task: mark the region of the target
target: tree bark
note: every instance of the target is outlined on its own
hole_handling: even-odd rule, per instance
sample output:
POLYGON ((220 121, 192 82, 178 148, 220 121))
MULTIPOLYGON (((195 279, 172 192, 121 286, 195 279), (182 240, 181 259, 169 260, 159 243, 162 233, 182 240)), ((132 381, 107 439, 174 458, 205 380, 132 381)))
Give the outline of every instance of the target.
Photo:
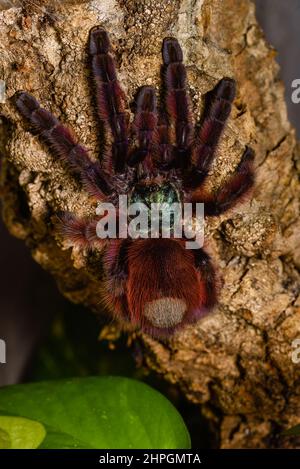
POLYGON ((63 294, 72 301, 82 303, 94 310, 99 310, 102 273, 99 268, 100 259, 69 247, 55 235, 52 216, 59 210, 68 210, 80 215, 94 213, 95 207, 77 181, 71 177, 64 166, 53 158, 34 136, 24 130, 24 124, 10 99, 17 90, 29 91, 61 120, 68 122, 96 158, 98 141, 90 96, 86 54, 86 44, 89 28, 100 23, 110 32, 118 64, 120 79, 131 101, 138 86, 149 84, 160 87, 161 40, 167 35, 175 35, 182 44, 195 116, 199 116, 203 106, 203 96, 224 76, 235 77, 238 83, 238 95, 212 171, 211 185, 216 188, 234 169, 246 144, 250 144, 256 151, 256 184, 253 197, 232 214, 227 214, 207 225, 207 239, 223 283, 219 304, 214 313, 168 340, 162 342, 141 334, 147 365, 181 388, 187 398, 199 405, 219 436, 220 447, 232 448, 294 446, 300 442, 280 435, 282 430, 300 422, 300 365, 292 362, 293 340, 300 337, 300 256, 299 181, 297 175, 299 160, 294 131, 287 118, 283 86, 279 79, 274 49, 267 45, 255 18, 254 5, 248 0, 110 0, 47 2, 47 10, 12 8, 0 12, 0 77, 6 82, 7 100, 1 107, 2 124, 1 129, 2 177, 1 186, 3 219, 11 233, 27 242, 35 260, 54 275, 63 294))

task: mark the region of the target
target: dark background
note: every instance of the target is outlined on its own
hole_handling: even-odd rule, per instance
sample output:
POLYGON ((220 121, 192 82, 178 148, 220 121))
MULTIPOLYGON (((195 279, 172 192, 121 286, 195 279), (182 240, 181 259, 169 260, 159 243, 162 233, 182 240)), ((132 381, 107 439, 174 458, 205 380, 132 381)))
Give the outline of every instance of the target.
MULTIPOLYGON (((0 364, 0 385, 17 383, 30 375, 30 360, 34 351, 47 335, 51 323, 51 319, 60 312, 68 312, 70 318, 76 309, 76 315, 88 318, 91 327, 97 327, 96 323, 91 322, 90 313, 81 308, 70 305, 59 293, 51 276, 42 270, 31 258, 29 252, 22 242, 9 235, 2 222, 0 220, 0 338, 6 340, 7 350, 7 364, 0 364)), ((291 103, 291 82, 295 79, 300 77, 300 0, 256 0, 258 19, 264 30, 268 41, 278 50, 278 61, 281 66, 281 76, 285 83, 286 91, 286 98, 290 120, 297 129, 300 137, 300 105, 291 103)))

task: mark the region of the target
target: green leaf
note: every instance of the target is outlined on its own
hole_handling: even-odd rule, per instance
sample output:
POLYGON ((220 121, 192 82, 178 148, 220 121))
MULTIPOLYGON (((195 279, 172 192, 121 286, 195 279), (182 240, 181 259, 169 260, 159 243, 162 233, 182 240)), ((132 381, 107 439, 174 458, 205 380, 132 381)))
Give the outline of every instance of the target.
MULTIPOLYGON (((89 377, 12 386, 0 389, 0 414, 7 416, 16 416, 31 420, 32 424, 40 423, 46 430, 46 435, 39 447, 44 448, 101 448, 110 449, 115 448, 124 449, 128 448, 161 449, 166 448, 171 449, 190 448, 190 438, 182 418, 172 404, 161 394, 144 383, 126 378, 114 377, 89 377)), ((0 445, 7 443, 7 436, 0 434, 0 445)), ((12 439, 8 429, 0 424, 0 428, 12 439)), ((23 439, 21 448, 25 446, 27 439, 25 432, 23 439)), ((41 437, 41 433, 37 430, 35 442, 41 437)))
POLYGON ((38 447, 44 439, 46 435, 46 431, 44 427, 41 423, 21 417, 0 416, 0 449, 34 449, 38 447))
POLYGON ((289 429, 284 431, 283 434, 283 435, 298 436, 300 435, 300 424, 297 425, 289 429))
POLYGON ((8 433, 4 430, 0 428, 0 449, 6 449, 11 448, 11 441, 8 433))

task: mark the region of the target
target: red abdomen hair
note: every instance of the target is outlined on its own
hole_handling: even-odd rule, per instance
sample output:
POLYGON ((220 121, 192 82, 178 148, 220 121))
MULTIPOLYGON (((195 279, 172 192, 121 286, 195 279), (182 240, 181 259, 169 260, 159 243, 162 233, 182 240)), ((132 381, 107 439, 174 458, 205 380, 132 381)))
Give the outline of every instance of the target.
POLYGON ((200 307, 206 296, 205 288, 195 267, 193 251, 185 249, 184 241, 169 239, 140 239, 132 243, 128 251, 128 268, 127 299, 132 321, 136 323, 147 323, 151 326, 162 328, 173 328, 184 321, 184 317, 200 307))

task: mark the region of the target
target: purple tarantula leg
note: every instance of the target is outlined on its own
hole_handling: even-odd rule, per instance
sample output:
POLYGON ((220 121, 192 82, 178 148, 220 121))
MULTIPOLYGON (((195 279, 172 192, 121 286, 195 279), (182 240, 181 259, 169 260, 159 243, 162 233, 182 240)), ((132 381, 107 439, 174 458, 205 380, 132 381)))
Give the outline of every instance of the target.
POLYGON ((97 26, 90 31, 89 42, 89 52, 91 59, 91 68, 95 86, 97 106, 97 113, 104 127, 105 133, 112 138, 112 148, 111 153, 105 162, 108 170, 114 169, 116 172, 120 173, 124 171, 125 163, 129 146, 127 129, 128 127, 128 116, 125 112, 125 95, 117 79, 117 76, 114 59, 109 53, 110 47, 110 42, 107 32, 102 28, 97 26))
POLYGON ((93 220, 77 218, 76 216, 69 212, 65 212, 57 218, 57 222, 56 223, 57 229, 63 238, 66 239, 75 245, 84 248, 89 248, 91 249, 96 247, 101 248, 104 246, 104 240, 97 236, 96 227, 99 219, 93 219, 93 220))
POLYGON ((102 199, 113 192, 113 185, 109 176, 103 172, 98 163, 93 163, 90 159, 87 151, 84 147, 80 145, 70 129, 61 124, 57 118, 53 116, 50 112, 40 107, 39 102, 32 96, 25 92, 19 92, 16 97, 16 106, 19 111, 29 122, 34 130, 37 131, 40 137, 59 158, 67 163, 71 170, 80 175, 83 184, 89 193, 99 199, 102 199))
POLYGON ((164 75, 165 98, 168 117, 170 125, 174 125, 176 138, 176 148, 175 152, 176 158, 175 165, 180 168, 185 168, 189 166, 190 162, 190 157, 192 138, 192 132, 193 128, 190 109, 190 103, 186 88, 187 80, 185 67, 183 63, 183 56, 181 48, 178 42, 175 38, 164 38, 162 53, 163 57, 164 70, 163 77, 164 75))
POLYGON ((204 202, 204 210, 205 216, 217 216, 234 207, 237 203, 242 201, 247 196, 254 184, 254 173, 253 169, 254 153, 252 149, 246 146, 246 149, 239 164, 236 169, 235 173, 231 176, 225 185, 220 188, 215 194, 209 195, 201 194, 201 189, 198 195, 196 190, 191 200, 195 202, 198 201, 204 202))
POLYGON ((163 171, 168 171, 174 167, 174 153, 172 145, 170 143, 168 119, 164 112, 161 110, 159 114, 159 118, 157 128, 158 139, 159 145, 158 144, 159 149, 156 162, 156 166, 163 171))
POLYGON ((200 275, 200 280, 204 288, 203 296, 202 301, 204 307, 208 309, 212 308, 216 304, 217 300, 217 283, 215 270, 212 264, 210 256, 202 249, 195 249, 193 251, 195 259, 195 265, 200 275))
POLYGON ((130 153, 127 162, 128 166, 133 166, 142 163, 145 169, 151 171, 152 167, 152 162, 153 150, 155 146, 157 127, 157 105, 155 91, 152 87, 144 86, 139 91, 136 102, 137 106, 132 128, 133 128, 133 132, 137 138, 138 142, 138 147, 130 153))
POLYGON ((209 170, 214 158, 216 149, 231 111, 232 103, 235 97, 236 91, 236 85, 234 80, 229 78, 223 78, 207 96, 206 99, 207 106, 204 111, 202 121, 196 140, 196 145, 193 157, 193 167, 186 179, 188 188, 195 188, 204 182, 208 174, 209 170))
POLYGON ((128 302, 126 292, 126 285, 128 277, 128 248, 132 243, 132 239, 123 239, 121 240, 114 240, 109 243, 106 250, 104 251, 103 258, 104 269, 106 273, 106 287, 109 294, 109 300, 110 304, 113 303, 114 307, 114 313, 116 317, 130 321, 130 316, 128 308, 128 302))

